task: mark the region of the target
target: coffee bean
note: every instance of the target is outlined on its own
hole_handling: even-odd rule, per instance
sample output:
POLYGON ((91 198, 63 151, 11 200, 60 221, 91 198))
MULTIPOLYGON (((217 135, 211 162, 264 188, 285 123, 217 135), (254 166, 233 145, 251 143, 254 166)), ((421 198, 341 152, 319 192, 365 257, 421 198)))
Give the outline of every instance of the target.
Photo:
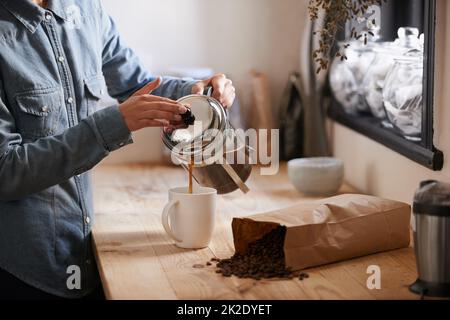
POLYGON ((191 126, 189 125, 194 125, 196 119, 192 112, 190 108, 185 108, 188 110, 183 114, 181 116, 182 120, 185 124, 186 125, 191 126))
POLYGON ((207 266, 211 266, 213 264, 211 262, 207 262, 206 264, 207 266))
POLYGON ((302 272, 301 274, 300 272, 299 279, 300 281, 304 281, 302 280, 309 278, 309 274, 302 272))

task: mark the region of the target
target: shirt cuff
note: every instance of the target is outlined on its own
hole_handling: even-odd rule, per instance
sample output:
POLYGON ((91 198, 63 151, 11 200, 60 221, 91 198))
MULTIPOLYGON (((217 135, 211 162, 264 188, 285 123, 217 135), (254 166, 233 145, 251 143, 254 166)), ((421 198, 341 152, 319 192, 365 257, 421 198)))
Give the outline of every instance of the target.
POLYGON ((95 112, 92 116, 86 119, 89 125, 93 130, 98 141, 109 152, 114 151, 126 145, 133 143, 131 133, 127 126, 118 106, 116 105, 95 112))

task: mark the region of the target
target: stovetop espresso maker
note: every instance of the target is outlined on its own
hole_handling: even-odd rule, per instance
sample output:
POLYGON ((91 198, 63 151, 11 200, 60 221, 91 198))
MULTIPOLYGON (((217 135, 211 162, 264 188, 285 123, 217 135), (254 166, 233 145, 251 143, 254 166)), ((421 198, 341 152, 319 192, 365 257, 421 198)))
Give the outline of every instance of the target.
POLYGON ((201 186, 215 188, 219 194, 226 194, 239 189, 246 194, 250 190, 245 183, 251 174, 253 161, 251 159, 252 149, 241 136, 237 133, 229 122, 226 109, 215 99, 211 96, 212 88, 208 87, 203 95, 190 95, 182 98, 177 101, 189 108, 188 114, 182 116, 185 126, 171 131, 163 130, 162 139, 165 145, 171 152, 172 159, 188 171, 192 164, 192 176, 201 186))

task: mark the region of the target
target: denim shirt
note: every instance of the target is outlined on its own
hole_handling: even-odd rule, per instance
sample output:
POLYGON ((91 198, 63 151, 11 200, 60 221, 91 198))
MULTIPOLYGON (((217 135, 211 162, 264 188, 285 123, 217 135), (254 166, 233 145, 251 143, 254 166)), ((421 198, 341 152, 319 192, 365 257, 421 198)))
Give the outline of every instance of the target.
MULTIPOLYGON (((132 142, 131 135, 116 104, 100 110, 101 103, 110 96, 121 102, 154 78, 143 68, 134 52, 123 43, 112 20, 104 11, 99 0, 50 0, 48 8, 44 9, 27 0, 0 0, 0 268, 35 287, 60 297, 77 298, 88 294, 98 282, 90 235, 93 222, 93 202, 89 171, 111 152, 132 142), (70 276, 81 275, 81 289, 77 288, 77 279, 70 276)), ((153 94, 175 99, 191 93, 193 81, 170 78, 164 78, 163 83, 153 94)))

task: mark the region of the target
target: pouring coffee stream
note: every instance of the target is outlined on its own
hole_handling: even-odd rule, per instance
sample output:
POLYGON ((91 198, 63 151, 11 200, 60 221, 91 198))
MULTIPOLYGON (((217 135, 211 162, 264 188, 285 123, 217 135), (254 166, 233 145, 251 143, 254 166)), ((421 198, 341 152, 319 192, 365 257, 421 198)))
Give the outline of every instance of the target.
POLYGON ((251 147, 239 137, 230 123, 225 109, 217 100, 212 97, 212 87, 207 87, 204 95, 190 95, 177 100, 182 104, 188 106, 188 111, 182 118, 187 127, 175 129, 171 132, 162 132, 163 143, 171 150, 172 154, 181 164, 183 168, 189 172, 189 192, 193 191, 192 187, 193 179, 197 181, 199 185, 216 189, 219 194, 226 194, 239 189, 246 194, 250 190, 245 183, 251 174, 252 168, 250 158, 251 147))
POLYGON ((189 164, 188 175, 189 173, 189 181, 188 192, 189 194, 193 194, 193 169, 194 163, 192 159, 191 162, 189 164))
MULTIPOLYGON (((189 194, 193 194, 193 175, 194 157, 191 157, 190 161, 188 165, 188 192, 189 194)), ((185 113, 181 115, 182 119, 182 120, 186 126, 194 125, 195 123, 195 117, 192 113, 191 109, 188 106, 187 109, 186 113, 185 113)))

